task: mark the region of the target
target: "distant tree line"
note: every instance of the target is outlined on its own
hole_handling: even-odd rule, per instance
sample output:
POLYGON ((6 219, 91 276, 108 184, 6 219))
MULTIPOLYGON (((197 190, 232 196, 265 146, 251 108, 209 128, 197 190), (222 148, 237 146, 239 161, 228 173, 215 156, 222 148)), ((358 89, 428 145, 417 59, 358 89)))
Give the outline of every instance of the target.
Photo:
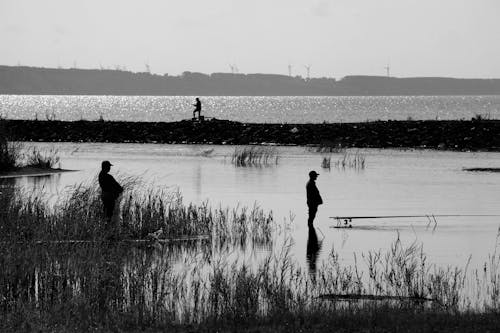
POLYGON ((462 79, 431 77, 411 78, 403 78, 376 76, 347 76, 339 80, 332 78, 314 78, 306 79, 299 76, 268 74, 214 73, 209 75, 195 72, 184 72, 181 76, 160 75, 143 72, 137 73, 120 70, 92 69, 61 69, 14 66, 0 66, 0 94, 95 95, 195 95, 205 96, 214 95, 244 96, 317 96, 354 95, 500 95, 500 79, 462 79))

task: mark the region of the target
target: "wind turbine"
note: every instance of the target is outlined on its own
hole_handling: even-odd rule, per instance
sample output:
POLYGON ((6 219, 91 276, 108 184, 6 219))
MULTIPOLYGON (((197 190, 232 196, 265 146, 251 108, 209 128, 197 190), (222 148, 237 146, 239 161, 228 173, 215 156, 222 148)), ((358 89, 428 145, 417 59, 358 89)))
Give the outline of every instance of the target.
POLYGON ((390 67, 389 63, 383 68, 387 71, 386 72, 387 77, 390 77, 390 67))
POLYGON ((236 65, 234 64, 229 64, 230 69, 232 74, 234 74, 238 73, 238 69, 236 65))
POLYGON ((311 65, 304 65, 305 69, 306 68, 307 75, 306 77, 308 81, 310 78, 310 71, 311 65))
POLYGON ((292 74, 292 65, 290 64, 288 64, 288 74, 291 78, 292 74))

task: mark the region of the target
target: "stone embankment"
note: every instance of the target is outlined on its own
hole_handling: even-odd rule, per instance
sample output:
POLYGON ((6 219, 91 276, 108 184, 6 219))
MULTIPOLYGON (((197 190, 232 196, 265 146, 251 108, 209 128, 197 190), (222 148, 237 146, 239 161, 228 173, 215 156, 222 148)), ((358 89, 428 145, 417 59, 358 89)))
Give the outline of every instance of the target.
POLYGON ((291 124, 273 124, 243 123, 224 120, 213 119, 202 122, 194 122, 187 120, 176 122, 127 122, 105 121, 72 121, 3 120, 5 128, 11 140, 22 141, 67 142, 106 142, 214 144, 262 144, 271 143, 283 145, 322 145, 335 147, 386 148, 428 148, 435 149, 485 151, 500 151, 500 120, 413 121, 382 121, 355 123, 291 124))

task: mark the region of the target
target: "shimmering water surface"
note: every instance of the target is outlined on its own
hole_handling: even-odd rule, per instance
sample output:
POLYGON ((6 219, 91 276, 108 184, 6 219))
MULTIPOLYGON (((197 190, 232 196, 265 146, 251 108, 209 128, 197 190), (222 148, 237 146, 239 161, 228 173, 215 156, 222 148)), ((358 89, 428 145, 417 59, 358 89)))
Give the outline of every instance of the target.
MULTIPOLYGON (((59 144, 37 143, 40 148, 58 148, 61 158, 61 167, 79 171, 44 177, 17 178, 16 183, 29 189, 34 187, 41 188, 56 199, 62 196, 67 186, 91 180, 99 172, 101 160, 110 160, 114 163, 111 174, 134 175, 155 186, 168 186, 172 191, 180 190, 186 202, 201 203, 208 200, 211 207, 252 206, 256 203, 267 211, 272 209, 277 224, 283 226, 291 219, 287 232, 292 240, 292 255, 305 266, 308 237, 305 185, 308 171, 314 169, 320 173, 317 184, 325 202, 320 208, 315 222, 320 246, 316 264, 327 257, 333 247, 345 262, 353 262, 353 254, 388 248, 398 236, 408 244, 414 241, 422 243, 430 261, 442 265, 465 265, 470 256, 473 265, 479 267, 495 249, 500 222, 500 217, 471 217, 437 218, 437 225, 424 218, 361 220, 356 222, 353 229, 331 229, 334 222, 329 216, 457 214, 499 214, 500 173, 478 173, 462 171, 464 167, 500 167, 500 153, 447 152, 419 150, 355 150, 365 157, 366 168, 361 170, 332 168, 328 170, 320 167, 323 155, 301 147, 278 147, 280 157, 277 165, 262 167, 235 167, 230 157, 236 147, 224 146, 132 144, 83 144, 65 143, 59 144)), ((333 164, 342 154, 329 154, 333 164)), ((283 244, 278 241, 274 246, 283 244)), ((259 249, 265 252, 271 249, 259 249)))
MULTIPOLYGON (((203 109, 202 114, 207 117, 247 122, 286 123, 358 122, 370 120, 443 119, 469 119, 478 115, 488 118, 500 119, 500 96, 378 96, 298 97, 263 97, 243 96, 239 97, 223 96, 202 96, 203 109)), ((23 119, 96 120, 102 118, 106 120, 139 121, 176 121, 192 117, 194 97, 187 96, 63 96, 0 95, 0 115, 12 119, 23 119)))

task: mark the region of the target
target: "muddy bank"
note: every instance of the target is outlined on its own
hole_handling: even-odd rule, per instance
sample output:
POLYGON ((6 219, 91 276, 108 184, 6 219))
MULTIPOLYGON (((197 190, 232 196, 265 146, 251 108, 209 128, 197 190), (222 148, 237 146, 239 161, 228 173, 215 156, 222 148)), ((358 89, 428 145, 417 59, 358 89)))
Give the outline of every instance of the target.
POLYGON ((357 123, 289 124, 270 124, 242 123, 224 120, 212 119, 200 123, 187 120, 176 122, 149 122, 65 121, 13 120, 4 120, 4 126, 11 140, 23 141, 68 142, 124 142, 157 143, 193 143, 216 144, 251 144, 272 143, 286 145, 320 145, 368 148, 423 148, 457 150, 471 150, 500 151, 500 120, 415 121, 381 121, 357 123))

